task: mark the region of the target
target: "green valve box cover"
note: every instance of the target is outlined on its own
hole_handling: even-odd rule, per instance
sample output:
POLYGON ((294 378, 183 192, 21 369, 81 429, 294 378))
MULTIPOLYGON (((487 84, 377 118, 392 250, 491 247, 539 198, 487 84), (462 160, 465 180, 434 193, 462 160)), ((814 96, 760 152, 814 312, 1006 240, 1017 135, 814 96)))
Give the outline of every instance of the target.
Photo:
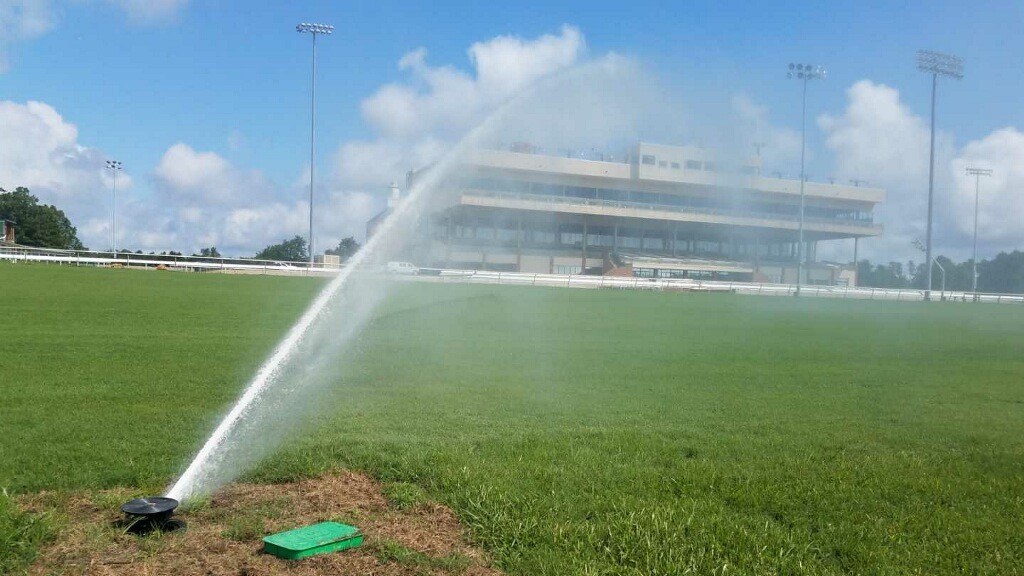
POLYGON ((263 538, 265 552, 284 559, 296 560, 320 554, 338 551, 359 546, 363 541, 363 535, 358 528, 335 522, 325 522, 270 535, 263 538))

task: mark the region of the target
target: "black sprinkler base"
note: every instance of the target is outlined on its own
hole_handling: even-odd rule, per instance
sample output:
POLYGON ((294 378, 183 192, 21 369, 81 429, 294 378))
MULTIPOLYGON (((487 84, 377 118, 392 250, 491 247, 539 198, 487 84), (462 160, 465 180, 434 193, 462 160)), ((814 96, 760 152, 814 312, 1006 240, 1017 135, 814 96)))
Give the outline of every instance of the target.
POLYGON ((124 524, 126 532, 138 535, 145 535, 156 531, 165 532, 184 531, 188 525, 182 520, 173 518, 174 511, 180 503, 175 499, 163 497, 148 497, 134 499, 122 505, 121 510, 127 515, 124 524))

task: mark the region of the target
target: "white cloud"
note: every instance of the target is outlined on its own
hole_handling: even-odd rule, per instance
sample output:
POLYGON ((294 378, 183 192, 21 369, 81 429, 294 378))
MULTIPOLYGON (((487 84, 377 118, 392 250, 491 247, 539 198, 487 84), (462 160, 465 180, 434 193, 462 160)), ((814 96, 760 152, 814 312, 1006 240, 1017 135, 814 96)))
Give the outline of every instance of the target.
MULTIPOLYGON (((139 190, 127 169, 118 175, 118 247, 157 251, 168 250, 194 251, 201 247, 215 245, 225 254, 250 255, 267 244, 299 234, 305 235, 309 210, 304 188, 278 187, 258 170, 242 170, 216 153, 196 150, 180 142, 168 148, 153 171, 151 191, 139 190)), ((78 129, 47 104, 38 102, 19 103, 0 101, 0 166, 0 187, 10 190, 24 185, 43 202, 54 204, 66 212, 86 245, 97 250, 110 247, 112 175, 105 168, 106 154, 79 142, 78 129)), ((359 232, 376 210, 374 199, 369 193, 318 192, 317 215, 318 243, 333 244, 342 236, 359 232)))
POLYGON ((176 20, 188 5, 191 0, 104 0, 105 2, 122 10, 132 22, 143 24, 155 24, 168 22, 176 20))
MULTIPOLYGON (((106 248, 108 243, 111 175, 105 172, 106 155, 101 151, 78 143, 78 130, 49 105, 40 102, 16 103, 8 101, 0 101, 0 146, 0 186, 9 190, 19 186, 27 187, 44 202, 54 204, 65 211, 79 228, 80 236, 87 245, 106 248)), ((118 189, 127 191, 133 187, 131 175, 122 172, 118 179, 118 189)))
MULTIPOLYGON (((826 145, 834 153, 837 175, 843 179, 858 178, 888 190, 887 200, 877 210, 877 217, 885 226, 884 237, 863 243, 866 257, 888 260, 922 259, 922 255, 910 246, 914 239, 925 239, 929 149, 929 128, 927 118, 914 113, 902 100, 897 89, 862 79, 847 90, 848 106, 841 116, 823 115, 817 121, 826 137, 826 145)), ((935 202, 933 231, 937 252, 959 259, 970 257, 970 240, 973 227, 974 182, 963 174, 965 163, 994 168, 998 176, 984 182, 987 196, 981 210, 980 257, 991 257, 995 252, 1020 248, 1024 242, 1024 227, 1020 216, 1024 203, 1024 135, 1014 128, 1005 128, 957 149, 952 136, 939 131, 936 138, 935 202)))
POLYGON ((767 173, 798 161, 800 157, 800 134, 796 130, 772 124, 768 107, 755 101, 745 94, 736 94, 731 100, 732 110, 740 124, 742 139, 746 141, 741 144, 745 152, 753 149, 754 154, 759 149, 761 153, 763 173, 767 173))
POLYGON ((1012 126, 995 131, 979 140, 970 142, 963 146, 949 166, 955 185, 952 191, 946 216, 964 246, 973 233, 973 222, 976 178, 966 174, 966 167, 987 168, 993 170, 992 177, 981 177, 978 214, 979 250, 990 255, 1000 250, 1024 249, 1024 133, 1012 126))
POLYGON ((450 134, 460 134, 472 125, 482 111, 492 108, 540 78, 576 63, 585 51, 585 42, 579 30, 570 26, 563 26, 559 35, 544 35, 531 41, 512 36, 500 36, 485 42, 474 43, 467 52, 476 74, 471 74, 449 66, 433 67, 426 62, 427 50, 421 47, 406 54, 398 63, 399 70, 410 73, 412 83, 386 85, 361 104, 364 117, 374 129, 387 136, 412 136, 438 130, 450 134))
POLYGON ((213 152, 198 152, 182 142, 169 147, 153 171, 159 186, 175 203, 200 203, 217 206, 223 205, 230 206, 242 201, 262 200, 273 195, 271 185, 260 171, 244 171, 237 169, 224 158, 213 152))
POLYGON ((426 48, 419 48, 404 55, 398 62, 398 69, 408 75, 407 81, 384 85, 361 104, 363 118, 378 137, 370 141, 351 141, 342 145, 335 154, 335 178, 338 185, 360 189, 384 189, 389 181, 399 181, 406 170, 421 167, 435 160, 459 137, 480 121, 483 116, 537 80, 579 62, 586 48, 582 34, 575 27, 563 26, 558 35, 547 34, 534 39, 525 39, 513 36, 500 36, 485 42, 474 43, 468 50, 472 73, 449 66, 433 66, 428 63, 426 48))
MULTIPOLYGON (((302 186, 279 188, 259 171, 239 169, 217 153, 196 150, 184 143, 177 143, 166 151, 154 171, 156 197, 146 206, 139 206, 135 218, 141 225, 134 237, 139 248, 156 250, 182 246, 190 252, 206 246, 216 246, 225 254, 251 254, 269 244, 299 234, 306 237, 309 205, 302 186)), ((317 251, 336 243, 342 233, 360 229, 375 210, 369 195, 356 193, 322 192, 318 190, 316 209, 317 251)))
POLYGON ((49 31, 55 24, 56 16, 52 3, 48 0, 0 0, 0 73, 5 72, 8 66, 6 50, 10 44, 31 39, 42 35, 49 31))

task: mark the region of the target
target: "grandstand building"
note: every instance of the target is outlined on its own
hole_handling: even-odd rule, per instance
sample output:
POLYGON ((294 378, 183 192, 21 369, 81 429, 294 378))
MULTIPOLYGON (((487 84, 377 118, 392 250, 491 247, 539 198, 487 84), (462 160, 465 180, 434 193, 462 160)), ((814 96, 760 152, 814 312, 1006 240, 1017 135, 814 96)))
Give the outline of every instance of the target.
MULTIPOLYGON (((422 220, 411 258, 420 266, 543 273, 632 275, 637 277, 694 278, 792 283, 796 281, 800 180, 764 177, 758 157, 734 166, 726 166, 705 149, 640 143, 628 154, 616 160, 596 154, 552 156, 520 143, 507 150, 476 149, 464 162, 464 169, 446 182, 447 191, 422 220)), ((850 240, 882 234, 882 227, 873 220, 874 207, 886 198, 882 189, 807 181, 804 235, 809 264, 804 281, 813 284, 855 284, 853 266, 816 261, 819 242, 850 240)))

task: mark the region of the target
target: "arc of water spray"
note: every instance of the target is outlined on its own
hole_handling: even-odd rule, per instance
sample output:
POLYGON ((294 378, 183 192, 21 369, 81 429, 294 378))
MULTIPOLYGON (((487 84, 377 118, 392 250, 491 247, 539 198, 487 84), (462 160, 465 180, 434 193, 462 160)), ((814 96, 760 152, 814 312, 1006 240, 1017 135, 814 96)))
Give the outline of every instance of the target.
POLYGON ((340 273, 325 287, 275 348, 270 356, 259 369, 229 413, 225 416, 182 475, 168 491, 166 496, 182 501, 201 492, 200 486, 205 470, 218 448, 222 447, 234 429, 267 388, 275 381, 275 377, 293 354, 316 321, 346 284, 351 275, 385 243, 393 227, 418 204, 426 191, 433 189, 452 164, 496 117, 500 116, 506 107, 502 107, 460 141, 452 151, 417 183, 413 186, 408 195, 367 242, 347 263, 340 273))
MULTIPOLYGON (((165 494, 169 497, 182 501, 209 491, 212 487, 202 484, 210 471, 209 466, 216 466, 215 457, 220 449, 224 449, 232 433, 253 406, 275 381, 277 376, 296 351, 307 334, 355 272, 387 242, 392 230, 406 215, 417 207, 427 192, 435 188, 457 158, 461 156, 515 106, 542 90, 542 86, 550 82, 552 78, 548 77, 505 103, 492 113, 466 136, 410 189, 409 193, 362 248, 352 257, 341 271, 318 295, 261 366, 236 403, 221 421, 182 475, 165 494)), ((579 71, 589 66, 582 66, 574 70, 579 71)))
POLYGON ((238 423, 245 415, 250 407, 275 380, 275 376, 294 353, 304 337, 341 289, 345 286, 352 273, 375 252, 378 246, 387 236, 390 229, 418 199, 418 195, 429 186, 417 186, 385 221, 377 232, 348 262, 338 275, 325 287, 275 348, 270 356, 259 369, 229 413, 225 416, 197 454, 184 473, 165 495, 180 501, 195 495, 205 467, 217 449, 222 446, 238 423))

